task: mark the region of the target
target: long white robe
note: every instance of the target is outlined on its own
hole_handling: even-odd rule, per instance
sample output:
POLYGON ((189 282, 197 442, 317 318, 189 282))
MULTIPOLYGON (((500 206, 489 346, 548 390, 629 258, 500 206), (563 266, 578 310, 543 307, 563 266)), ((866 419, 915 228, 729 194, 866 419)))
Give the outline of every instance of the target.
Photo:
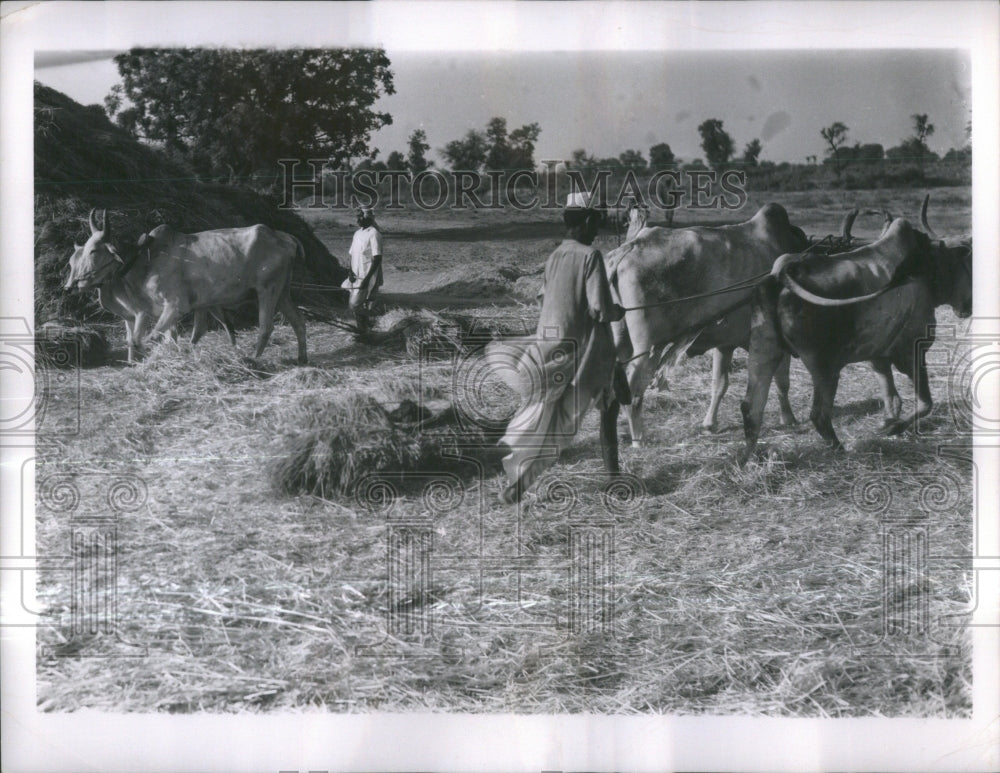
POLYGON ((520 406, 500 442, 511 448, 511 453, 502 460, 511 485, 519 479, 524 489, 528 488, 571 442, 588 410, 598 401, 603 408, 612 397, 612 381, 616 356, 610 322, 620 318, 621 312, 613 303, 601 251, 572 240, 564 240, 550 257, 545 269, 540 316, 535 337, 494 342, 487 347, 486 355, 494 372, 520 396, 520 406))

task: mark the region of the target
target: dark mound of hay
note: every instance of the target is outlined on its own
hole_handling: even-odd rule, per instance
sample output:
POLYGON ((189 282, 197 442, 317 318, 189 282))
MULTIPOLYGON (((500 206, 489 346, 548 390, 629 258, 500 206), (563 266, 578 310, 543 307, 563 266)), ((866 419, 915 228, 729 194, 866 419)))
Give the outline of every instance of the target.
MULTIPOLYGON (((59 92, 36 82, 34 115, 35 207, 35 320, 65 317, 80 321, 91 317, 111 319, 96 303, 95 293, 67 294, 62 288, 75 242, 82 243, 89 237, 88 214, 91 208, 106 208, 113 230, 113 238, 123 255, 130 255, 139 236, 164 222, 185 232, 263 224, 294 235, 304 245, 305 261, 294 268, 293 281, 339 285, 347 273, 297 214, 277 208, 277 200, 244 189, 198 181, 190 169, 156 149, 142 144, 109 120, 98 105, 84 107, 59 92)), ((255 306, 247 309, 246 323, 256 324, 255 306)))
POLYGON ((94 367, 106 364, 109 354, 109 347, 106 339, 102 332, 94 328, 48 323, 41 327, 35 339, 35 354, 36 364, 42 367, 57 368, 94 367))
POLYGON ((427 409, 407 400, 391 413, 369 395, 352 394, 342 402, 332 402, 329 397, 310 396, 296 405, 288 419, 293 428, 287 432, 284 447, 269 471, 272 484, 277 491, 288 494, 309 494, 322 497, 351 496, 362 478, 373 473, 396 473, 403 479, 408 472, 435 472, 455 468, 456 460, 453 450, 457 444, 476 444, 488 455, 498 453, 491 442, 480 432, 461 429, 451 408, 435 416, 427 409))

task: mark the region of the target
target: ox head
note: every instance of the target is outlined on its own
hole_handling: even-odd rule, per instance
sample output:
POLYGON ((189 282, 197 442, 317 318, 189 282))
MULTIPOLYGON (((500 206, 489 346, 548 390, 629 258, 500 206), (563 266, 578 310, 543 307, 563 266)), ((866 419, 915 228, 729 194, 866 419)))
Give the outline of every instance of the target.
POLYGON ((626 217, 629 230, 639 231, 645 226, 648 220, 650 210, 648 206, 633 199, 628 204, 626 210, 626 217))
POLYGON ((927 215, 930 193, 923 200, 920 212, 921 226, 930 239, 932 260, 934 265, 934 300, 936 305, 950 305, 959 318, 969 318, 972 313, 973 285, 972 281, 973 263, 971 238, 949 238, 941 239, 929 225, 927 215))
POLYGON ((950 305, 957 316, 964 319, 972 315, 973 287, 973 272, 972 239, 949 239, 932 241, 931 248, 934 265, 934 301, 936 305, 950 305))
POLYGON ((89 217, 91 235, 84 245, 75 245, 75 249, 70 258, 70 274, 64 289, 69 290, 75 289, 82 290, 96 287, 109 280, 114 272, 124 265, 124 261, 110 241, 111 229, 106 210, 102 210, 102 227, 99 229, 95 216, 97 210, 91 210, 89 217))

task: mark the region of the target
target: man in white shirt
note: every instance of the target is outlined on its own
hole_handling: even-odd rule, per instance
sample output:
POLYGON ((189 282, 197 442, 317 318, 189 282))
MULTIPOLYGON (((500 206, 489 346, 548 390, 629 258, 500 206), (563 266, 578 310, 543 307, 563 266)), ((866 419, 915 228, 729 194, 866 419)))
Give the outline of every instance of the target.
POLYGON ((370 326, 369 313, 371 305, 379 289, 383 283, 382 258, 382 235, 375 221, 372 209, 362 208, 358 214, 357 220, 359 227, 354 234, 350 251, 350 273, 341 286, 349 291, 349 308, 354 314, 358 327, 363 330, 370 326))

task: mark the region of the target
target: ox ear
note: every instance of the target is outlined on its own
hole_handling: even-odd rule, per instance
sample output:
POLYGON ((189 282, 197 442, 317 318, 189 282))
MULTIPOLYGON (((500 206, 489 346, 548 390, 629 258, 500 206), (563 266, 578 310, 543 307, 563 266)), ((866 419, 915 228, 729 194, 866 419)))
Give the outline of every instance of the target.
POLYGON ((139 238, 137 243, 137 247, 142 248, 146 247, 150 240, 148 233, 143 233, 139 238))

